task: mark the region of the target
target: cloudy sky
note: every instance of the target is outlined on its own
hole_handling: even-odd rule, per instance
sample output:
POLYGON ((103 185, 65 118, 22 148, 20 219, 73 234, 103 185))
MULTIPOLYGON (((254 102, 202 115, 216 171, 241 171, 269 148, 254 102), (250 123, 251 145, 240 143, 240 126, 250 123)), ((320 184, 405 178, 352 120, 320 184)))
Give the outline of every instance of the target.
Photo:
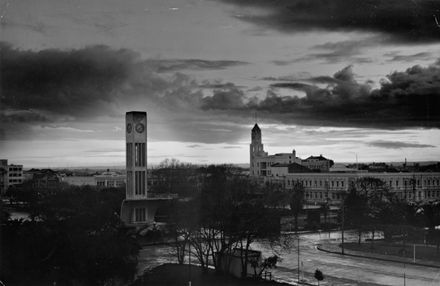
POLYGON ((144 110, 148 111, 149 163, 154 164, 168 157, 194 163, 248 163, 250 130, 257 120, 261 128, 266 151, 270 153, 296 151, 300 157, 322 154, 338 162, 363 161, 415 161, 440 160, 440 24, 440 2, 432 0, 265 0, 136 0, 132 1, 112 0, 0 0, 1 34, 0 157, 27 167, 91 166, 124 165, 124 115, 127 110, 144 110))

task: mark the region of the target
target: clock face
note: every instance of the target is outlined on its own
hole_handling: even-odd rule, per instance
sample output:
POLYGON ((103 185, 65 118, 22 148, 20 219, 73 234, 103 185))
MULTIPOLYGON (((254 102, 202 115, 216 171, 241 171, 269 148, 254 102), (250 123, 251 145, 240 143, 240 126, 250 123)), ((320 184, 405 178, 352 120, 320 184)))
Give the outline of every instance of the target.
POLYGON ((132 131, 132 124, 130 123, 128 123, 126 127, 126 129, 127 133, 131 133, 132 131))
POLYGON ((142 133, 143 132, 145 128, 143 124, 142 123, 138 123, 135 128, 138 133, 142 133))

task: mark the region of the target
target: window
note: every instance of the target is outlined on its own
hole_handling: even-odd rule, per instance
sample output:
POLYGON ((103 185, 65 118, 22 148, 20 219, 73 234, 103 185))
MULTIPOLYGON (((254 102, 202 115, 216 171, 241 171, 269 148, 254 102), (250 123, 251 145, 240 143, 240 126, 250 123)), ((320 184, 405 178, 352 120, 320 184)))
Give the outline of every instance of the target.
POLYGON ((145 171, 136 171, 135 174, 135 194, 138 195, 145 195, 145 171))
POLYGON ((132 153, 133 147, 132 143, 127 143, 126 146, 126 162, 127 166, 131 166, 132 164, 132 153))
POLYGON ((142 222, 146 221, 146 213, 145 208, 135 208, 135 222, 142 222))
POLYGON ((131 171, 127 171, 127 189, 130 193, 132 196, 132 192, 131 194, 133 187, 133 180, 132 175, 133 177, 133 172, 131 171))
POLYGON ((135 143, 135 166, 139 166, 144 167, 146 162, 145 157, 145 143, 135 143))

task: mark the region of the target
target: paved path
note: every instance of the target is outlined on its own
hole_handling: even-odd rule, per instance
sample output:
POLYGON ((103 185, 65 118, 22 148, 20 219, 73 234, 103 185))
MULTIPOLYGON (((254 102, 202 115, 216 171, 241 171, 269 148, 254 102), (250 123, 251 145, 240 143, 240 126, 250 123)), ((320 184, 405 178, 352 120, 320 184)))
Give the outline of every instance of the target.
MULTIPOLYGON (((314 272, 318 267, 326 277, 319 285, 404 285, 404 273, 406 286, 440 286, 440 269, 436 268, 408 265, 402 263, 388 262, 323 252, 318 250, 316 246, 323 243, 332 243, 336 244, 340 242, 340 237, 338 232, 316 234, 302 234, 300 240, 301 279, 316 285, 316 281, 313 277, 314 272)), ((280 281, 296 284, 297 280, 297 240, 295 234, 286 234, 282 236, 282 243, 274 245, 266 241, 261 241, 252 245, 254 249, 259 249, 263 251, 263 255, 268 256, 275 254, 279 255, 282 259, 277 268, 272 271, 275 278, 280 281)), ((175 257, 171 254, 172 248, 163 246, 153 246, 142 249, 140 255, 140 268, 154 267, 167 262, 176 262, 175 257)), ((357 240, 357 234, 346 233, 346 241, 357 240)))
MULTIPOLYGON (((316 234, 307 234, 301 235, 300 246, 301 273, 307 273, 302 275, 311 283, 313 280, 313 273, 318 268, 329 277, 320 284, 323 285, 404 285, 404 273, 406 286, 417 286, 440 285, 440 269, 436 268, 408 265, 402 263, 388 262, 362 258, 322 252, 315 247, 321 243, 340 243, 339 233, 332 232, 329 239, 328 233, 316 234), (341 283, 340 279, 347 279, 348 281, 341 283)), ((297 244, 290 243, 295 240, 296 236, 292 234, 290 235, 285 235, 285 240, 289 242, 290 246, 275 248, 280 253, 283 260, 279 264, 279 268, 273 271, 274 276, 285 282, 297 281, 297 244)), ((264 249, 265 255, 271 255, 273 251, 268 242, 261 242, 255 245, 255 248, 264 249)), ((357 236, 354 234, 347 234, 347 241, 356 240, 357 236)))

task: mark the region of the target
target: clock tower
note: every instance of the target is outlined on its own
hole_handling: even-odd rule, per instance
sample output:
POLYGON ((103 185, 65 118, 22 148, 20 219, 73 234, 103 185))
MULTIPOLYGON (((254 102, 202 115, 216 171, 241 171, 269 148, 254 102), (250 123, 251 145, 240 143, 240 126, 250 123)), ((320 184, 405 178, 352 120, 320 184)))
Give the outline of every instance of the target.
POLYGON ((147 185, 147 113, 143 111, 132 111, 126 113, 125 122, 126 154, 126 195, 125 199, 122 203, 120 217, 126 226, 141 229, 149 226, 154 223, 162 223, 155 220, 157 210, 174 197, 170 196, 159 196, 152 193, 148 194, 147 185))
POLYGON ((126 174, 127 178, 126 191, 126 200, 137 199, 147 199, 147 132, 146 128, 147 124, 147 116, 146 112, 131 111, 126 113, 126 174))
POLYGON ((147 183, 147 113, 142 111, 132 111, 126 113, 125 120, 126 156, 126 195, 125 199, 122 203, 120 216, 122 221, 128 226, 140 228, 150 225, 155 221, 155 214, 163 199, 151 198, 148 196, 147 183))

